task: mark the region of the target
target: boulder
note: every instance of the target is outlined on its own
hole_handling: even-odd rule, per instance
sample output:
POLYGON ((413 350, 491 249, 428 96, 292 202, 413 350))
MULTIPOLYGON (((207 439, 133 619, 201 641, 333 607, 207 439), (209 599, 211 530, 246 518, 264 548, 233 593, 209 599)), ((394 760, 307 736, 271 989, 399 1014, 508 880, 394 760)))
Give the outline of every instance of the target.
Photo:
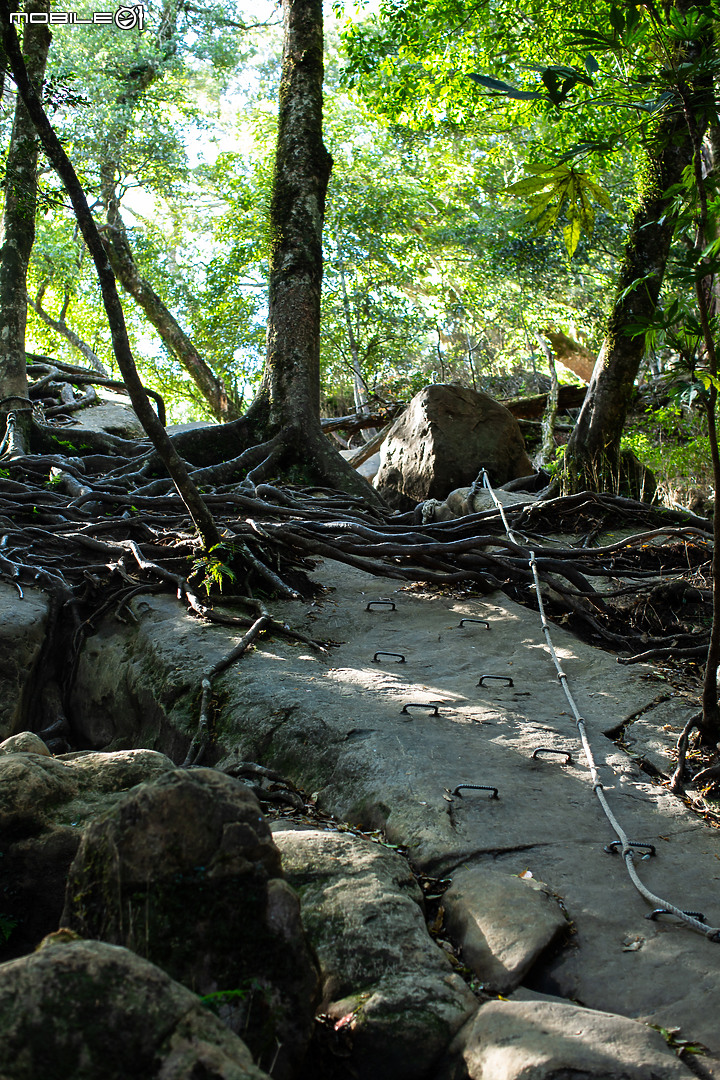
POLYGON ((288 828, 279 822, 273 834, 282 854, 284 869, 301 899, 304 925, 319 958, 322 974, 322 1011, 328 1015, 345 1041, 351 1074, 381 1080, 419 1080, 433 1075, 433 1066, 459 1027, 477 1009, 477 1000, 453 969, 446 955, 429 936, 422 910, 422 894, 405 860, 386 847, 347 833, 288 828))
MULTIPOLYGON (((482 487, 475 492, 471 486, 457 489, 451 492, 444 501, 433 499, 426 500, 422 506, 422 523, 451 520, 472 514, 494 509, 495 503, 490 492, 482 487)), ((535 500, 535 496, 527 492, 519 493, 499 489, 493 493, 502 506, 526 504, 535 500)))
POLYGON ((534 472, 517 421, 507 409, 486 395, 460 386, 437 384, 425 388, 415 396, 393 425, 381 449, 381 463, 373 484, 390 505, 405 511, 424 499, 443 499, 454 489, 471 484, 483 466, 487 469, 494 487, 534 472))
POLYGON ((162 754, 146 750, 112 754, 79 753, 67 755, 62 760, 36 750, 29 751, 19 748, 44 744, 28 731, 9 738, 0 749, 0 851, 3 872, 2 913, 4 921, 0 928, 0 960, 8 960, 34 948, 45 935, 57 928, 63 907, 68 872, 78 848, 84 825, 109 809, 126 791, 142 781, 174 767, 172 762, 162 754))
POLYGON ((42 739, 37 734, 27 731, 23 731, 16 734, 0 742, 0 756, 4 756, 9 754, 22 753, 38 754, 42 756, 52 756, 50 751, 42 739))
POLYGON ((37 1080, 38 1076, 61 1080, 154 1080, 267 1080, 266 1074, 255 1067, 248 1049, 191 991, 175 982, 161 970, 127 950, 98 941, 50 941, 33 954, 0 965, 0 1066, 3 1080, 37 1080))
POLYGON ((47 630, 49 606, 48 596, 38 591, 24 588, 22 597, 15 586, 2 582, 0 586, 0 653, 2 660, 0 667, 0 739, 4 740, 10 736, 20 731, 27 718, 30 694, 34 686, 36 668, 47 630))
POLYGON ((100 404, 83 409, 79 414, 75 414, 76 421, 83 429, 95 432, 104 432, 125 439, 143 439, 147 437, 141 424, 134 410, 127 404, 120 403, 121 399, 114 401, 107 401, 100 404))
POLYGON ((241 783, 212 769, 174 770, 139 788, 86 830, 68 878, 63 924, 84 935, 127 947, 165 969, 173 978, 203 995, 214 995, 222 1019, 248 1043, 258 1063, 264 1063, 278 1080, 290 1075, 304 1054, 311 1035, 319 979, 315 959, 305 940, 297 897, 281 875, 280 855, 254 795, 241 783))
POLYGON ((483 989, 492 992, 506 994, 519 985, 525 975, 546 950, 567 934, 568 923, 562 910, 545 885, 531 878, 523 878, 494 869, 471 867, 454 872, 452 886, 444 893, 445 926, 450 936, 460 947, 463 961, 483 981, 483 989))
POLYGON ((568 1004, 543 1001, 513 1002, 499 1000, 486 1003, 462 1030, 450 1048, 446 1061, 436 1074, 436 1080, 688 1080, 693 1075, 666 1044, 661 1033, 633 1020, 568 1004))
POLYGON ((56 759, 35 753, 11 753, 0 758, 0 829, 4 834, 25 835, 37 832, 47 823, 49 811, 58 804, 67 802, 79 794, 79 783, 74 771, 56 759))

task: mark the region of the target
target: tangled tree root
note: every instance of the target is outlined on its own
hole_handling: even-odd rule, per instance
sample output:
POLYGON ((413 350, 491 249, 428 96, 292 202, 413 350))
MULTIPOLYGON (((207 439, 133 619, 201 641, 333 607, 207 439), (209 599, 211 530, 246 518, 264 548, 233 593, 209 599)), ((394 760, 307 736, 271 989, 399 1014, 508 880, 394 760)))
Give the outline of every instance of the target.
MULTIPOLYGON (((55 605, 72 624, 73 659, 102 615, 131 618, 130 600, 142 593, 171 589, 197 618, 253 631, 244 649, 261 635, 282 635, 320 647, 272 616, 265 604, 271 597, 290 600, 313 596, 320 587, 308 576, 319 558, 335 559, 380 577, 437 588, 487 593, 498 588, 516 601, 532 605, 530 551, 534 551, 548 613, 604 647, 624 653, 623 664, 667 656, 702 659, 706 648, 710 592, 703 577, 710 558, 712 530, 707 520, 618 497, 588 493, 504 508, 517 542, 508 539, 497 509, 445 522, 422 524, 420 513, 396 514, 360 496, 319 487, 282 486, 273 480, 277 463, 290 444, 280 435, 248 446, 248 422, 183 434, 173 439, 214 520, 220 542, 212 551, 203 550, 183 503, 150 444, 103 434, 89 441, 84 428, 71 428, 68 414, 98 374, 39 360, 32 395, 46 410, 37 423, 45 453, 5 457, 0 462, 0 579, 13 583, 22 597, 25 585, 51 593, 55 605), (593 548, 593 539, 612 528, 624 534, 613 543, 593 548), (692 594, 691 619, 683 600, 692 594), (667 590, 675 578, 683 587, 667 590)), ((331 462, 334 452, 328 441, 310 451, 331 462)))

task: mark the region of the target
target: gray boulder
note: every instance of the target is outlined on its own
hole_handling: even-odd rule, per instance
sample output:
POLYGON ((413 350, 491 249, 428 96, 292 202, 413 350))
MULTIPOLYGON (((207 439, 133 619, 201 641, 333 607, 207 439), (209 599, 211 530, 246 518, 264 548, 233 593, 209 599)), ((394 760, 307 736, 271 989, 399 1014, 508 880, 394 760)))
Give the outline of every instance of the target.
POLYGON ((542 1001, 516 1002, 497 1000, 483 1005, 473 1020, 464 1027, 451 1047, 446 1059, 435 1080, 688 1080, 693 1075, 668 1046, 660 1033, 638 1022, 608 1013, 598 1012, 573 1005, 542 1001))
POLYGON ((477 1000, 451 966, 445 953, 429 937, 422 910, 422 894, 405 861, 388 848, 349 834, 286 828, 280 822, 273 834, 282 854, 284 869, 301 898, 304 925, 320 961, 323 981, 321 1011, 327 1014, 342 1034, 348 1064, 356 1076, 378 1080, 420 1080, 433 1075, 433 1067, 456 1031, 477 1008, 477 1000))
POLYGON ((422 524, 437 521, 446 521, 496 508, 495 499, 503 505, 522 505, 534 501, 536 497, 526 492, 515 493, 501 489, 494 492, 495 500, 487 489, 483 488, 473 492, 472 487, 463 487, 451 492, 444 501, 433 499, 426 500, 422 507, 422 524))
POLYGON ((118 398, 83 409, 79 414, 75 414, 76 421, 81 428, 94 432, 104 432, 125 439, 143 439, 147 437, 143 428, 134 410, 127 404, 122 403, 124 399, 118 398))
POLYGON ((41 738, 37 734, 27 731, 23 731, 16 734, 0 742, 0 756, 5 756, 9 754, 22 753, 27 753, 38 754, 42 756, 52 756, 50 750, 41 738))
POLYGON ((37 1080, 38 1076, 61 1080, 187 1080, 267 1080, 266 1074, 254 1066, 248 1048, 189 990, 175 982, 161 970, 127 950, 97 941, 62 941, 63 934, 53 936, 36 952, 0 966, 0 1070, 3 1080, 37 1080))
POLYGON ((453 883, 444 895, 445 925, 451 937, 461 948, 462 960, 481 978, 485 990, 505 994, 514 989, 544 952, 566 934, 569 925, 559 905, 542 883, 493 869, 476 867, 460 869, 453 874, 453 883))
POLYGON ((535 470, 525 450, 524 442, 517 422, 510 412, 488 396, 460 386, 437 384, 426 387, 416 395, 393 425, 381 449, 381 460, 374 484, 390 505, 405 511, 421 500, 432 499, 442 500, 453 490, 471 484, 482 467, 487 468, 492 484, 497 486, 519 477, 530 475, 535 470))
POLYGON ((246 1041, 257 1061, 270 1069, 278 1080, 291 1074, 305 1053, 312 1030, 318 986, 317 964, 304 936, 297 897, 281 875, 280 856, 254 795, 243 784, 213 769, 175 770, 139 788, 86 830, 69 876, 62 923, 83 935, 126 946, 164 969, 178 981, 204 995, 214 995, 222 1019, 246 1041))
POLYGON ((67 802, 79 794, 79 783, 75 772, 56 759, 36 753, 17 752, 0 756, 0 830, 16 835, 31 834, 47 822, 51 809, 59 804, 67 802))

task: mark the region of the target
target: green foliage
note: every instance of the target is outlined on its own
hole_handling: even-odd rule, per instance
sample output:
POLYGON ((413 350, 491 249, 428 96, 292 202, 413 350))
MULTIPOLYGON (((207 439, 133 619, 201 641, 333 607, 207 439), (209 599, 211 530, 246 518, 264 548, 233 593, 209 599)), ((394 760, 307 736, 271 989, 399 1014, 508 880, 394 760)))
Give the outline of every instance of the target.
POLYGON ((708 1052, 708 1048, 704 1044, 688 1040, 681 1037, 681 1028, 672 1028, 668 1029, 658 1025, 651 1024, 650 1026, 659 1032, 663 1037, 669 1047, 673 1049, 679 1058, 684 1054, 704 1054, 708 1052))
POLYGON ((568 222, 562 230, 568 257, 573 257, 582 233, 591 238, 595 222, 595 213, 591 199, 607 210, 611 210, 612 206, 607 194, 584 172, 563 163, 555 167, 541 166, 527 166, 526 170, 530 176, 511 185, 508 189, 509 193, 526 197, 531 204, 527 217, 534 224, 535 232, 541 235, 547 233, 557 224, 560 215, 563 211, 568 222))
POLYGON ((189 577, 190 581, 196 580, 200 588, 204 589, 207 596, 214 589, 222 592, 226 582, 232 584, 236 581, 236 574, 230 565, 234 555, 232 547, 222 544, 211 547, 208 553, 194 559, 189 577))
POLYGON ((0 937, 4 942, 8 941, 13 931, 18 926, 18 920, 6 914, 0 913, 0 937))
POLYGON ((681 403, 679 387, 676 402, 656 407, 647 407, 644 420, 631 422, 626 428, 623 438, 623 447, 632 450, 641 463, 651 470, 657 480, 659 495, 667 502, 687 505, 696 489, 709 492, 713 485, 709 441, 701 416, 681 403))
POLYGON ((220 1015, 221 1007, 224 1005, 236 1003, 245 1001, 252 996, 255 991, 263 989, 257 981, 253 980, 247 987, 240 989, 221 990, 200 996, 200 1000, 203 1005, 213 1011, 216 1015, 220 1015))

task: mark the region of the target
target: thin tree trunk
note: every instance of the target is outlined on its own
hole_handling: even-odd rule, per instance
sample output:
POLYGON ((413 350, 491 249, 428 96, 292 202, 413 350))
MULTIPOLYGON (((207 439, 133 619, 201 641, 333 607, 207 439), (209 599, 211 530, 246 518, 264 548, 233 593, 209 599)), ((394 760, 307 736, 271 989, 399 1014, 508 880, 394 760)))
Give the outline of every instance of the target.
POLYGON ((106 252, 75 171, 45 113, 38 95, 30 82, 18 44, 16 33, 10 22, 10 10, 7 0, 0 0, 0 24, 4 48, 20 95, 37 131, 45 153, 66 189, 84 239, 96 268, 112 338, 114 354, 136 413, 167 469, 199 533, 206 552, 222 542, 214 520, 152 406, 139 378, 131 351, 122 308, 114 276, 107 259, 106 252))
POLYGON ((39 318, 48 326, 63 337, 88 360, 92 368, 103 376, 109 376, 109 373, 98 356, 85 341, 66 324, 64 317, 56 320, 43 308, 40 300, 32 300, 28 295, 27 303, 39 318))
POLYGON ((187 371, 216 418, 222 421, 236 420, 242 413, 237 402, 230 397, 223 382, 211 369, 160 297, 140 274, 130 248, 124 223, 121 216, 114 183, 102 187, 108 225, 103 234, 107 242, 107 254, 114 272, 123 287, 133 298, 141 308, 169 351, 175 356, 187 371))
POLYGON ((552 349, 541 334, 535 332, 536 341, 545 354, 549 366, 551 385, 541 423, 542 439, 540 466, 547 466, 555 460, 556 449, 555 436, 555 425, 558 411, 559 389, 554 354, 552 349))
POLYGON ((684 170, 692 160, 692 145, 683 116, 676 114, 666 120, 658 134, 659 150, 652 159, 651 184, 635 213, 618 285, 617 296, 608 324, 605 340, 597 360, 578 421, 567 445, 563 486, 566 492, 588 489, 618 491, 620 475, 620 441, 637 374, 645 351, 645 334, 630 338, 624 331, 629 324, 649 322, 655 313, 675 227, 675 218, 670 212, 671 201, 665 193, 669 187, 680 182, 684 170))
MULTIPOLYGON (((368 392, 362 371, 359 348, 352 321, 352 315, 346 280, 344 259, 340 239, 336 234, 335 241, 345 323, 352 364, 354 400, 356 412, 362 415, 369 415, 370 411, 368 392)), ((378 434, 375 428, 362 430, 362 437, 367 443, 378 434)))
MULTIPOLYGON (((14 121, 5 175, 5 204, 2 246, 0 250, 0 418, 14 412, 15 419, 8 447, 9 453, 24 453, 28 450, 32 407, 28 397, 25 351, 25 338, 27 311, 26 292, 27 271, 35 236, 35 219, 37 195, 37 168, 39 148, 37 133, 22 99, 17 98, 14 121)), ((39 91, 42 84, 51 38, 47 25, 27 21, 23 33, 23 55, 29 81, 39 91)), ((30 15, 49 12, 49 0, 28 0, 24 11, 30 15)))
POLYGON ((713 274, 709 273, 701 278, 700 271, 708 261, 701 256, 710 238, 709 229, 708 194, 702 159, 704 127, 692 110, 687 90, 683 86, 686 124, 693 146, 693 166, 698 205, 696 252, 698 262, 695 283, 699 319, 703 334, 710 380, 705 406, 714 482, 713 546, 712 565, 713 595, 713 618, 704 677, 702 701, 702 717, 699 726, 701 739, 704 743, 717 746, 720 740, 720 714, 717 679, 720 662, 720 455, 716 414, 718 394, 718 361, 712 316, 716 314, 717 292, 713 274))
POLYGON ((322 0, 283 0, 284 49, 279 96, 279 123, 270 222, 271 242, 266 366, 261 389, 250 411, 253 418, 266 412, 269 429, 283 429, 284 440, 312 475, 333 486, 378 503, 383 502, 371 486, 345 462, 323 433, 320 424, 320 305, 323 270, 322 237, 326 192, 332 161, 322 139, 323 34, 322 0))
POLYGON ((240 405, 228 392, 222 380, 212 370, 160 297, 138 271, 121 214, 116 183, 124 148, 128 138, 131 117, 147 90, 162 76, 164 67, 177 51, 177 22, 180 6, 173 0, 165 0, 156 35, 157 57, 144 60, 126 73, 121 80, 121 88, 116 96, 118 120, 106 134, 104 158, 101 165, 101 197, 106 213, 107 229, 102 233, 107 242, 107 254, 116 277, 141 308, 169 351, 185 368, 215 417, 224 422, 236 419, 241 415, 240 405))

